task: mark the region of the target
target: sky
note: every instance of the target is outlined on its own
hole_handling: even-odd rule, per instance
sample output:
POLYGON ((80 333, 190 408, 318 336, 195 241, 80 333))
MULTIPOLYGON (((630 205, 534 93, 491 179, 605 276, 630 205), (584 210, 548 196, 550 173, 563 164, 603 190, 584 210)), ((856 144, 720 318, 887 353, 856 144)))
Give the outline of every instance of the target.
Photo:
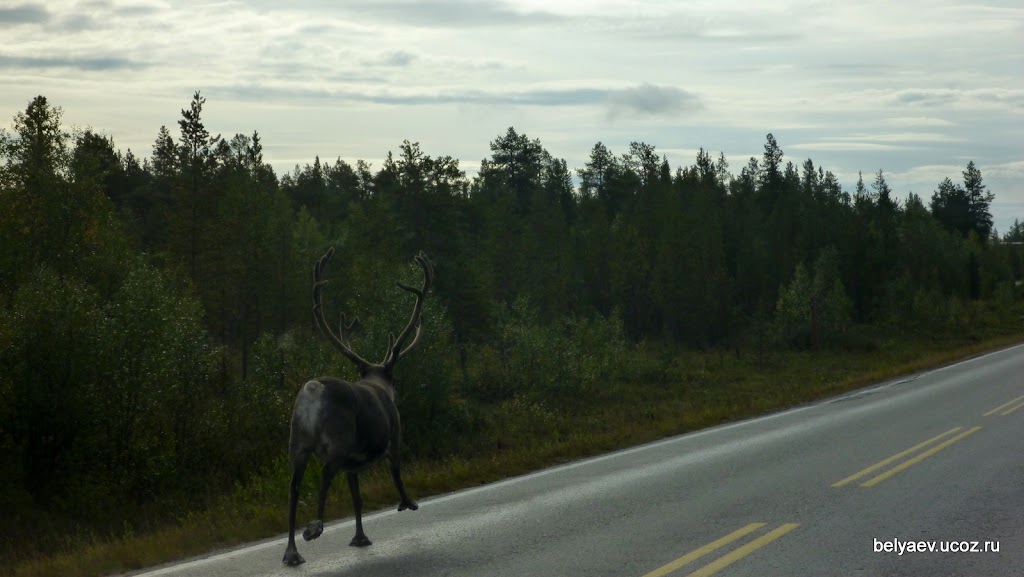
POLYGON ((868 185, 880 168, 898 198, 914 191, 927 201, 943 177, 960 182, 966 164, 973 159, 996 198, 991 208, 997 229, 1005 232, 1016 217, 1024 222, 1024 4, 1019 0, 784 1, 482 0, 375 0, 124 1, 0 0, 0 126, 6 126, 38 94, 63 109, 66 125, 111 135, 117 148, 148 158, 161 125, 178 134, 177 121, 197 90, 207 99, 202 118, 210 132, 227 136, 260 132, 265 160, 281 175, 320 156, 322 161, 365 159, 375 168, 407 138, 431 156, 454 156, 471 177, 490 152, 488 144, 512 126, 573 167, 582 167, 598 140, 620 155, 632 140, 649 143, 675 167, 693 164, 698 148, 724 153, 736 175, 751 156, 761 157, 767 133, 773 133, 786 158, 799 166, 807 158, 837 175, 845 190, 852 191, 861 170, 868 185))

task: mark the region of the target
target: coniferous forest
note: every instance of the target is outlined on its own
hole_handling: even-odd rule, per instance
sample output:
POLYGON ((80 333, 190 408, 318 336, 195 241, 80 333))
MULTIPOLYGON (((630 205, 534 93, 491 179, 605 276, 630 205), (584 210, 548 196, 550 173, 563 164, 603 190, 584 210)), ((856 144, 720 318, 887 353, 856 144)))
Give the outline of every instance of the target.
MULTIPOLYGON (((389 336, 407 323, 412 299, 394 283, 419 284, 420 272, 411 259, 421 249, 435 262, 435 282, 426 304, 421 345, 396 369, 406 456, 414 465, 510 447, 525 429, 542 430, 555 440, 586 429, 588 420, 569 432, 547 420, 655 381, 666 391, 678 385, 667 374, 674 351, 696 351, 726 361, 770 367, 772 356, 797 352, 814 357, 885 349, 888 336, 965 335, 1011 319, 1021 331, 1024 223, 998 234, 989 209, 994 197, 973 161, 935 186, 929 197, 895 192, 872 166, 857 183, 845 183, 811 159, 790 160, 770 133, 761 158, 731 159, 701 150, 690 166, 671 166, 653 145, 637 141, 615 152, 598 141, 584 167, 573 169, 514 127, 495 137, 476 177, 467 177, 456 158, 431 154, 405 140, 380 166, 318 159, 279 176, 264 160, 260 134, 214 135, 202 114, 204 98, 197 92, 174 127, 159 127, 148 156, 118 149, 112 136, 90 130, 67 132, 58 105, 36 96, 0 135, 0 484, 2 551, 24 554, 56 548, 61 539, 26 546, 21 535, 27 527, 45 536, 144 530, 175 522, 258 477, 283 470, 294 393, 307 379, 327 373, 353 379, 356 371, 316 332, 311 316, 312 264, 332 245, 336 250, 324 295, 328 319, 344 313, 361 319, 352 347, 373 361, 383 356, 389 336)), ((714 384, 686 382, 689 391, 707 391, 714 384)))

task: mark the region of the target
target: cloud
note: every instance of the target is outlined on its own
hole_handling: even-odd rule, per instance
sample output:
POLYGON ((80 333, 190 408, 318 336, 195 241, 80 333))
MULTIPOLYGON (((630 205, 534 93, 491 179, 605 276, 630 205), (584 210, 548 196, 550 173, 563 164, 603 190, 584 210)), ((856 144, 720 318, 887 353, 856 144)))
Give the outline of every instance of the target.
POLYGON ((965 139, 940 133, 930 132, 906 132, 904 133, 859 134, 831 137, 835 140, 846 141, 889 142, 958 142, 965 139))
MULTIPOLYGON (((930 164, 913 166, 903 170, 888 171, 895 177, 904 180, 931 183, 938 183, 944 178, 949 177, 955 182, 961 181, 967 162, 960 164, 930 164)), ((981 171, 985 183, 999 192, 1004 192, 1000 186, 993 187, 993 181, 1018 181, 1024 178, 1024 160, 1018 160, 991 164, 977 161, 976 166, 981 171)))
POLYGON ((22 4, 9 7, 0 7, 0 27, 9 26, 20 24, 44 23, 51 19, 51 15, 43 5, 27 4, 22 4))
POLYGON ((592 88, 573 88, 569 89, 539 89, 515 93, 502 94, 498 93, 479 93, 479 103, 489 103, 514 104, 536 106, 565 106, 597 104, 606 101, 609 93, 606 89, 592 88))
POLYGON ((841 142, 823 141, 825 142, 803 143, 788 145, 787 148, 798 150, 840 151, 872 151, 895 150, 904 150, 909 148, 907 147, 887 144, 883 144, 867 142, 855 142, 851 141, 845 142, 841 142))
POLYGON ((933 164, 913 166, 903 170, 892 170, 886 172, 891 178, 914 182, 938 183, 944 178, 949 177, 955 181, 967 164, 962 165, 948 164, 933 164))
POLYGON ((969 102, 973 104, 986 103, 990 104, 1007 105, 1011 107, 1024 107, 1024 90, 1018 89, 994 88, 960 89, 938 88, 909 88, 889 92, 885 98, 889 102, 912 105, 935 106, 969 102))
POLYGON ((592 104, 604 101, 607 97, 607 91, 599 89, 579 88, 577 89, 540 89, 517 92, 500 93, 477 91, 468 91, 460 93, 421 97, 389 97, 378 100, 379 102, 397 104, 408 103, 481 104, 490 105, 567 106, 592 104))
POLYGON ((789 145, 787 148, 798 150, 825 151, 883 151, 910 150, 914 149, 925 150, 929 149, 928 144, 963 142, 964 138, 936 132, 903 132, 899 133, 861 133, 827 136, 816 142, 807 142, 789 145))
POLYGON ((515 91, 458 90, 429 92, 423 91, 392 91, 320 88, 301 88, 278 86, 243 85, 218 87, 215 91, 242 100, 261 100, 269 98, 278 98, 290 100, 344 101, 399 106, 456 105, 554 107, 606 106, 609 118, 614 119, 624 115, 643 116, 662 116, 685 113, 704 108, 697 95, 675 87, 642 84, 631 88, 615 89, 595 87, 543 88, 515 91))
POLYGON ((1000 178, 1019 180, 1024 180, 1024 160, 1019 160, 987 166, 978 165, 983 172, 983 176, 990 176, 1000 178))
POLYGON ((686 42, 719 43, 742 48, 771 46, 792 43, 805 38, 807 31, 793 24, 791 19, 774 14, 772 10, 762 11, 755 9, 713 11, 696 5, 684 6, 662 3, 657 10, 652 6, 643 11, 626 5, 619 11, 606 12, 587 17, 585 26, 594 34, 600 36, 619 35, 626 39, 660 44, 686 42))
POLYGON ((500 26, 504 27, 554 23, 564 20, 563 16, 554 13, 535 10, 531 11, 521 11, 510 8, 515 5, 489 0, 466 2, 455 0, 433 0, 418 2, 385 1, 369 2, 346 6, 348 10, 393 24, 398 23, 421 27, 439 27, 448 28, 500 26))
POLYGON ((75 33, 94 30, 100 30, 109 28, 109 24, 102 22, 98 19, 88 14, 81 13, 79 14, 66 14, 56 21, 56 26, 61 32, 75 33))
POLYGON ((890 95, 890 99, 897 102, 907 104, 936 105, 949 104, 958 100, 960 96, 959 91, 948 89, 938 89, 931 88, 927 89, 908 89, 895 91, 890 95))
POLYGON ((44 69, 65 68, 86 71, 106 71, 126 69, 137 69, 147 67, 142 63, 124 58, 112 56, 60 57, 39 57, 15 56, 0 54, 0 69, 44 69))
POLYGON ((374 64, 382 66, 397 67, 405 67, 411 64, 417 57, 415 54, 403 50, 399 50, 384 55, 379 59, 375 61, 371 61, 370 64, 374 64))
POLYGON ((747 45, 751 44, 758 45, 794 42, 803 38, 800 34, 793 32, 768 32, 730 28, 702 30, 687 30, 669 27, 661 29, 644 26, 639 27, 630 34, 635 38, 646 41, 659 42, 687 40, 714 43, 747 45))
POLYGON ((638 86, 613 91, 608 94, 609 112, 609 118, 614 119, 625 113, 650 116, 659 116, 682 113, 701 109, 703 106, 698 97, 691 93, 673 86, 662 86, 645 83, 638 86))
POLYGON ((942 118, 926 117, 895 117, 886 119, 885 123, 893 126, 906 127, 928 127, 953 126, 956 124, 942 118))
POLYGON ((988 88, 986 89, 979 89, 967 92, 969 95, 983 101, 995 102, 1002 104, 1008 104, 1018 107, 1024 107, 1024 90, 1016 89, 1008 89, 988 88))
POLYGON ((150 16, 161 11, 161 7, 155 5, 137 4, 114 7, 115 14, 126 17, 131 17, 150 16))
POLYGON ((564 106, 596 105, 608 103, 620 95, 621 91, 588 87, 556 89, 541 88, 521 91, 495 91, 467 90, 430 92, 405 92, 363 91, 346 89, 336 90, 326 88, 312 89, 286 88, 258 86, 219 87, 218 91, 244 100, 273 98, 351 101, 390 105, 440 105, 455 104, 478 105, 564 106))

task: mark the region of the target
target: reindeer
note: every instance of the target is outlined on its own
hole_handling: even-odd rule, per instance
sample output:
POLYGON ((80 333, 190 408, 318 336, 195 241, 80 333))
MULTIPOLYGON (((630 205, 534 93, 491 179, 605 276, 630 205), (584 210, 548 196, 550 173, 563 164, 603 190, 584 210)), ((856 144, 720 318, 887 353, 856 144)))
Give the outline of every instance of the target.
POLYGON ((304 562, 295 545, 295 519, 300 486, 310 456, 315 455, 323 464, 316 519, 303 531, 303 538, 309 542, 322 534, 325 502, 331 481, 339 471, 345 470, 352 498, 357 530, 349 545, 359 547, 372 545, 363 530, 361 519, 362 503, 357 475, 383 456, 387 456, 393 481, 400 497, 398 510, 418 510, 418 505, 407 495, 400 473, 400 422, 395 400, 393 373, 396 362, 407 355, 420 339, 423 304, 433 278, 433 265, 422 251, 413 258, 424 272, 423 286, 419 289, 395 282, 398 287, 415 295, 416 300, 410 320, 397 339, 391 334, 384 360, 379 364, 369 363, 352 350, 348 340, 359 319, 348 323, 342 313, 338 336, 334 334, 323 315, 322 292, 327 282, 322 277, 325 266, 335 251, 332 247, 315 264, 313 282, 313 315, 320 332, 343 355, 355 364, 360 378, 354 383, 327 376, 308 381, 298 393, 292 417, 289 447, 291 467, 289 533, 283 563, 292 567, 304 562), (412 342, 405 346, 406 341, 413 332, 412 342))

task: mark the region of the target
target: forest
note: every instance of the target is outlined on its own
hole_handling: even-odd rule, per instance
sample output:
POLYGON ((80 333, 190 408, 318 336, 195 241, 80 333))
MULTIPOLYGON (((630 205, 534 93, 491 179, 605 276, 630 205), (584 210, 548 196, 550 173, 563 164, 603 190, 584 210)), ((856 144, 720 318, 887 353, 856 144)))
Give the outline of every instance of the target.
POLYGON ((763 155, 737 165, 701 149, 691 165, 675 167, 649 143, 634 142, 618 152, 596 142, 584 166, 573 169, 514 127, 494 138, 477 174, 469 178, 451 156, 429 156, 416 142, 404 141, 380 165, 315 160, 280 176, 265 162, 260 134, 213 135, 202 116, 205 99, 197 91, 173 129, 160 126, 148 157, 117 149, 113 137, 90 129, 71 132, 62 124, 62 109, 39 95, 0 134, 0 485, 0 556, 19 559, 54 550, 69 534, 130 534, 177 521, 262 476, 283 470, 291 406, 303 382, 324 373, 353 378, 355 369, 318 335, 311 318, 312 265, 330 246, 336 249, 324 295, 327 318, 358 315, 362 329, 351 341, 359 353, 376 360, 408 318, 411 302, 394 282, 419 283, 413 255, 423 249, 435 264, 436 277, 424 314, 422 342, 396 369, 407 457, 418 464, 509 447, 524 427, 557 437, 571 434, 546 420, 657 380, 676 350, 764 365, 787 350, 819 356, 884 349, 887 335, 969 334, 993 319, 1019 319, 1024 298, 1024 222, 999 235, 989 210, 994 198, 974 161, 938 184, 930 197, 897 194, 878 169, 845 189, 832 172, 810 160, 788 161, 773 134, 767 134, 763 155), (53 539, 25 544, 24 529, 53 539))

